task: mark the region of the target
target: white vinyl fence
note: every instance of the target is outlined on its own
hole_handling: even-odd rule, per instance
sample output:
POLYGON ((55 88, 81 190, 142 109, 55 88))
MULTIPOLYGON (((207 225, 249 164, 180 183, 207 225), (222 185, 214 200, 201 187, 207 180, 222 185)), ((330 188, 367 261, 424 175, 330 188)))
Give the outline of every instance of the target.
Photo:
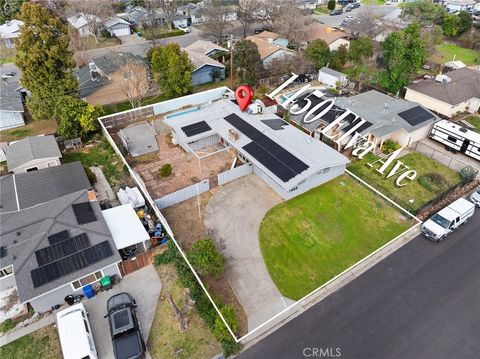
POLYGON ((227 171, 218 174, 218 185, 223 185, 227 183, 235 180, 250 174, 253 173, 253 165, 248 163, 247 163, 227 171))
POLYGON ((162 209, 187 200, 207 191, 209 191, 210 187, 209 180, 207 179, 190 186, 164 196, 159 198, 154 201, 158 208, 162 209))

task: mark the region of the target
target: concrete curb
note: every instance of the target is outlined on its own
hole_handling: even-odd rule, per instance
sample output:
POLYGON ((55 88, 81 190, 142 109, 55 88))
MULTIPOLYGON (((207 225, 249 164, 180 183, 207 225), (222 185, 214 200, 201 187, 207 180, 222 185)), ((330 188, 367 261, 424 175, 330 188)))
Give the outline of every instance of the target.
POLYGON ((242 341, 246 349, 253 345, 278 329, 289 321, 295 318, 321 301, 331 294, 335 292, 355 279, 369 269, 409 242, 421 233, 421 222, 419 222, 399 236, 348 269, 336 277, 319 288, 310 295, 294 305, 273 320, 261 330, 251 334, 247 334, 242 341))

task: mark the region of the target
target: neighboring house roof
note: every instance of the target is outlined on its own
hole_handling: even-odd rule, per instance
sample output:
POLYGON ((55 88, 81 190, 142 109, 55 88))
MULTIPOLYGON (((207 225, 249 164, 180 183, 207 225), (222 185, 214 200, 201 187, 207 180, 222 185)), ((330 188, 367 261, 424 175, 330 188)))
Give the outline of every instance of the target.
POLYGON ((159 10, 150 11, 143 7, 138 6, 129 10, 126 14, 127 18, 131 19, 137 23, 139 23, 145 21, 149 21, 161 19, 165 17, 163 13, 159 10))
POLYGON ((130 23, 123 19, 116 17, 111 17, 104 21, 104 25, 106 28, 110 28, 118 24, 130 25, 130 23))
POLYGON ((183 14, 184 13, 176 13, 173 17, 174 22, 176 20, 187 20, 188 18, 188 16, 183 14))
POLYGON ((281 37, 279 34, 272 32, 268 31, 264 31, 258 34, 252 36, 254 37, 266 40, 270 38, 273 40, 277 39, 281 37))
POLYGON ((184 48, 187 50, 193 51, 199 53, 203 55, 207 55, 213 51, 216 50, 224 52, 228 52, 229 50, 218 45, 212 42, 202 40, 198 40, 184 48))
POLYGON ((465 67, 449 72, 444 75, 452 80, 449 82, 439 82, 434 79, 425 79, 416 81, 405 87, 412 90, 413 90, 451 105, 457 105, 473 98, 480 98, 480 72, 470 68, 465 67))
MULTIPOLYGON (((292 120, 309 131, 314 131, 322 124, 331 123, 347 109, 367 122, 357 130, 363 135, 371 133, 379 137, 384 137, 402 128, 407 134, 425 126, 430 126, 438 117, 434 114, 416 103, 389 96, 374 90, 372 90, 350 97, 334 97, 334 106, 322 118, 312 122, 306 123, 302 120, 305 114, 291 116, 292 120), (416 122, 412 115, 405 112, 409 110, 415 112, 413 115, 420 113, 423 117, 423 121, 416 122)), ((312 102, 312 107, 328 98, 325 97, 320 99, 310 96, 309 98, 312 102)), ((298 106, 303 106, 304 98, 310 94, 308 93, 299 98, 298 106)), ((350 115, 349 121, 353 120, 354 116, 350 115)))
POLYGON ((447 67, 454 69, 458 69, 466 67, 466 66, 462 61, 458 60, 455 60, 457 61, 453 61, 447 62, 444 64, 446 68, 447 67))
POLYGON ((0 177, 0 199, 1 197, 0 213, 25 209, 83 189, 90 189, 91 185, 88 179, 84 169, 80 162, 73 162, 62 165, 14 175, 9 175, 0 177))
POLYGON ((324 41, 329 45, 335 41, 341 38, 347 38, 348 36, 347 34, 341 31, 336 30, 326 25, 318 23, 319 22, 314 22, 308 26, 308 31, 306 31, 306 36, 305 40, 308 42, 319 39, 324 41))
POLYGON ((9 171, 13 171, 17 168, 33 160, 56 157, 58 158, 62 156, 55 139, 53 135, 49 135, 45 136, 40 136, 28 137, 22 140, 10 144, 6 149, 7 165, 9 171))
POLYGON ((257 45, 260 56, 262 60, 266 59, 274 53, 281 50, 282 51, 290 53, 294 54, 292 53, 294 52, 283 47, 267 41, 263 39, 253 36, 249 36, 245 39, 252 41, 257 45))
POLYGON ((77 71, 77 77, 79 84, 79 97, 84 98, 90 95, 111 82, 107 78, 100 75, 94 71, 90 71, 89 66, 85 66, 77 71))
POLYGON ((68 18, 67 20, 70 24, 72 26, 77 29, 79 29, 94 22, 100 22, 101 20, 97 16, 83 13, 78 13, 68 18))
POLYGON ((20 32, 20 28, 23 26, 24 22, 19 20, 13 19, 15 20, 8 21, 4 24, 0 25, 0 37, 3 38, 7 39, 12 38, 16 38, 19 36, 20 32))
POLYGON ((87 190, 82 190, 55 198, 51 200, 17 212, 1 213, 0 218, 2 225, 0 229, 3 251, 1 261, 3 266, 13 265, 14 275, 20 301, 23 303, 92 273, 121 260, 101 211, 99 204, 95 201, 89 201, 87 190), (83 216, 87 211, 88 218, 83 216), (65 241, 71 242, 66 245, 65 241), (53 235, 58 236, 48 238, 53 235))
POLYGON ((114 52, 112 51, 102 56, 94 57, 91 61, 102 71, 104 75, 108 75, 117 71, 130 62, 134 62, 136 64, 147 66, 145 60, 141 57, 132 53, 128 52, 114 52))
POLYGON ((202 67, 206 65, 209 65, 221 68, 222 68, 226 67, 221 63, 207 56, 185 48, 184 50, 188 53, 189 59, 191 60, 195 67, 195 71, 202 67))
POLYGON ((19 82, 20 70, 12 65, 8 65, 8 67, 0 67, 0 76, 10 72, 15 72, 15 76, 4 79, 0 79, 0 111, 11 112, 24 112, 24 108, 22 100, 22 96, 20 92, 21 86, 19 82))
POLYGON ((320 72, 328 74, 337 78, 342 78, 346 76, 346 75, 338 71, 332 69, 330 68, 324 67, 319 70, 319 72, 320 72))

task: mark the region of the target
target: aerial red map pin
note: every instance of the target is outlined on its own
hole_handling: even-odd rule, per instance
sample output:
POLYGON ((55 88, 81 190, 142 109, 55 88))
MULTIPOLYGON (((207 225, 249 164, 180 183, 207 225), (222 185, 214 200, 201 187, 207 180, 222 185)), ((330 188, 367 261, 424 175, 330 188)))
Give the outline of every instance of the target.
POLYGON ((253 98, 253 91, 251 87, 247 85, 241 85, 236 89, 235 94, 237 102, 241 110, 243 111, 247 108, 250 103, 252 98, 253 98))

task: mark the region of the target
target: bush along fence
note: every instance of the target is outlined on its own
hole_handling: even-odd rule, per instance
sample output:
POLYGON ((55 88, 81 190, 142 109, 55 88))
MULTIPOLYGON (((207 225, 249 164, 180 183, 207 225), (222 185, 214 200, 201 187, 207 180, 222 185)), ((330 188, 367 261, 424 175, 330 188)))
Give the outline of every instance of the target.
MULTIPOLYGON (((240 351, 241 345, 232 337, 213 306, 206 295, 173 242, 169 240, 168 246, 166 251, 154 257, 154 266, 172 263, 175 265, 180 280, 183 286, 189 289, 191 299, 195 301, 195 305, 198 313, 207 324, 209 328, 219 341, 224 351, 224 356, 227 357, 240 351)), ((233 309, 230 305, 220 305, 220 310, 233 331, 237 331, 238 322, 235 316, 233 309)))
POLYGON ((351 171, 357 176, 366 182, 371 186, 383 194, 415 216, 422 213, 422 218, 428 218, 428 215, 425 217, 425 213, 429 213, 428 209, 438 203, 443 202, 454 194, 461 196, 463 192, 468 191, 473 184, 478 182, 474 179, 477 175, 478 171, 469 166, 467 166, 460 171, 461 181, 448 189, 420 207, 417 207, 393 194, 386 188, 379 183, 373 183, 358 171, 351 171))

